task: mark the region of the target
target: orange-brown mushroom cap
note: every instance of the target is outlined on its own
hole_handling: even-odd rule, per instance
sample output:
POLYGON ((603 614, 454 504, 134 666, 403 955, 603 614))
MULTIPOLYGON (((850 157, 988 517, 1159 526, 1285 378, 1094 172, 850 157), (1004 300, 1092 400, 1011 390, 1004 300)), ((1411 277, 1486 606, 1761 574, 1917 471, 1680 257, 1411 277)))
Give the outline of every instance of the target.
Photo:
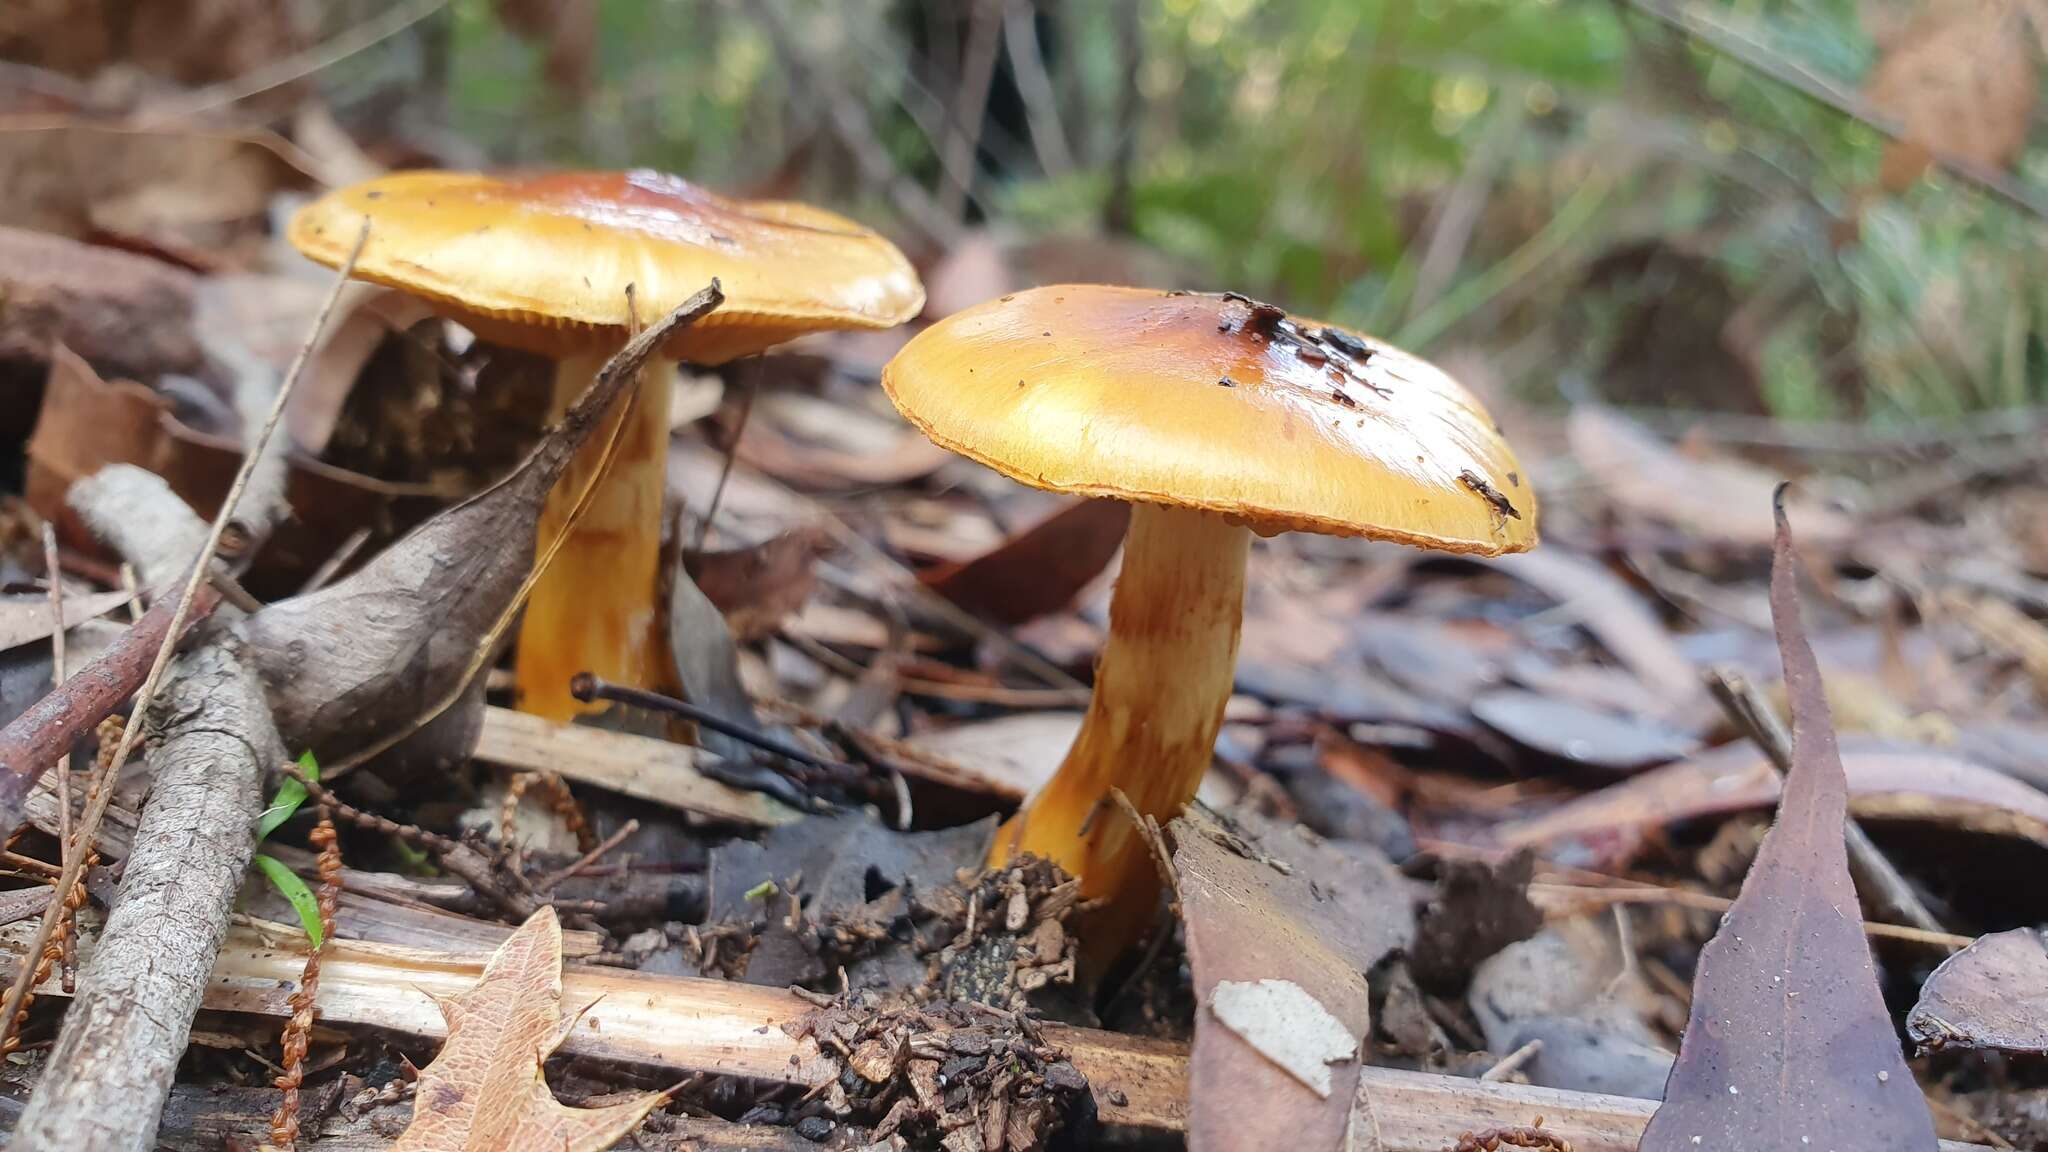
POLYGON ((1204 509, 1234 517, 1263 533, 1298 530, 1390 540, 1455 552, 1492 555, 1526 550, 1536 543, 1536 501, 1512 451, 1479 401, 1441 370, 1388 344, 1332 326, 1300 320, 1243 297, 1091 285, 1064 285, 1015 293, 948 317, 913 339, 885 369, 882 384, 898 408, 936 442, 1025 483, 1058 491, 1204 509))
POLYGON ((923 307, 924 289, 905 256, 880 234, 835 214, 795 202, 748 202, 723 197, 677 177, 649 171, 496 175, 434 171, 390 174, 328 194, 294 214, 288 236, 301 253, 334 267, 343 263, 366 216, 373 224, 354 275, 427 298, 492 341, 557 355, 593 350, 622 339, 628 326, 626 290, 632 286, 641 323, 660 317, 717 277, 726 302, 662 351, 670 358, 714 365, 816 330, 891 327, 915 316, 923 307))

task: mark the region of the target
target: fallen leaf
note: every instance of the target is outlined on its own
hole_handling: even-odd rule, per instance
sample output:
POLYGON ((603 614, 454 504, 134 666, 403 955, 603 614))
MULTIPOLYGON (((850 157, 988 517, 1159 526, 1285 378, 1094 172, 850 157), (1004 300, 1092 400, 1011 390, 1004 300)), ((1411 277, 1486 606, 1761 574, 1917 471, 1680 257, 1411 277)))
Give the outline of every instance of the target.
POLYGON ((1498 689, 1479 696, 1471 702, 1471 712, 1478 720, 1525 748, 1577 764, 1613 772, 1633 770, 1678 759, 1697 751, 1700 745, 1696 737, 1648 718, 1612 714, 1568 701, 1518 689, 1498 689))
MULTIPOLYGON (((0 596, 0 651, 50 637, 55 629, 48 597, 43 595, 15 596, 0 596)), ((132 598, 128 592, 116 591, 91 595, 68 595, 63 602, 64 627, 68 629, 124 605, 132 598)))
MULTIPOLYGON (((1572 452, 1609 501, 1629 513, 1677 527, 1699 541, 1741 546, 1768 546, 1772 539, 1772 523, 1765 511, 1778 478, 1764 470, 1727 458, 1699 459, 1680 452, 1624 416, 1601 405, 1583 404, 1574 407, 1566 424, 1572 452)), ((1816 503, 1794 500, 1790 507, 1802 524, 1802 537, 1814 545, 1848 539, 1854 527, 1849 518, 1816 503)))
POLYGON ((1130 506, 1122 501, 1082 498, 1067 504, 983 554, 967 561, 938 566, 919 573, 920 581, 960 607, 1004 625, 1014 626, 1066 607, 1080 591, 1100 575, 1121 546, 1129 522, 1130 506))
POLYGON ((1711 704, 1695 667, 1676 644, 1669 631, 1632 587, 1594 560, 1554 547, 1482 562, 1536 588, 1558 601, 1563 612, 1594 636, 1607 651, 1664 700, 1663 720, 1679 722, 1711 704))
MULTIPOLYGON (((738 663, 738 649, 726 618, 680 565, 669 562, 665 618, 668 645, 684 698, 724 719, 758 731, 765 729, 741 680, 738 663)), ((752 764, 756 749, 732 737, 699 724, 695 743, 739 770, 752 764)))
POLYGON ((279 190, 305 183, 281 158, 282 141, 267 141, 231 130, 116 125, 63 116, 14 116, 0 136, 0 224, 79 238, 104 234, 173 255, 196 267, 214 266, 241 241, 260 246, 271 199, 279 190))
POLYGON ((1328 1064, 1355 1058, 1361 1040, 1311 995, 1291 981, 1264 979, 1252 982, 1218 981, 1210 995, 1207 1007, 1217 1020, 1286 1072, 1324 1098, 1330 1096, 1333 1082, 1328 1064))
POLYGON ((821 954, 819 930, 850 919, 880 920, 883 927, 900 927, 912 896, 951 884, 960 870, 977 868, 984 859, 995 827, 993 818, 944 830, 905 833, 886 828, 868 812, 813 817, 773 829, 757 840, 735 840, 713 849, 709 869, 707 923, 751 925, 759 928, 742 978, 749 983, 778 987, 821 980, 830 973, 821 954))
POLYGON ((560 927, 553 907, 542 907, 492 955, 478 983, 468 992, 436 999, 448 1024, 448 1038, 433 1062, 419 1072, 413 1120, 393 1147, 394 1152, 602 1152, 635 1128, 667 1095, 659 1092, 599 1108, 573 1109, 558 1103, 545 1081, 541 1063, 579 1018, 562 1019, 562 947, 560 927))
MULTIPOLYGON (((1006 799, 1024 801, 1050 780, 1072 746, 1085 716, 1079 711, 1052 710, 1020 713, 915 733, 904 742, 912 749, 938 758, 960 771, 949 774, 978 789, 1006 799)), ((1213 768, 1204 775, 1197 798, 1213 806, 1224 807, 1238 794, 1235 784, 1213 768)))
POLYGON ((1413 923, 1407 884, 1390 863, 1369 848, 1322 841, 1298 829, 1248 821, 1229 831, 1192 809, 1172 822, 1173 859, 1197 1001, 1207 1008, 1196 1017, 1189 1086, 1189 1148, 1194 1152, 1340 1148, 1361 1065, 1354 1050, 1325 1060, 1338 1045, 1337 1032, 1354 1039, 1369 1036, 1371 1020, 1365 972, 1411 938, 1413 923), (1227 984, 1285 983, 1299 993, 1283 993, 1297 1022, 1315 1021, 1317 1039, 1300 1059, 1277 1041, 1270 1019, 1252 1024, 1250 1038, 1224 1021, 1234 1012, 1225 992, 1225 1015, 1215 1013, 1217 992, 1227 984), (1288 1066, 1275 1062, 1272 1052, 1281 1052, 1288 1066), (1321 1077, 1306 1066, 1320 1063, 1321 1077))
POLYGON ((1929 1108, 1905 1061, 1878 983, 1848 867, 1844 838, 1847 787, 1814 656, 1801 624, 1797 585, 1798 563, 1782 503, 1777 505, 1771 584, 1773 613, 1792 704, 1793 762, 1777 820, 1767 834, 1734 905, 1700 955, 1689 1020, 1664 1098, 1638 1145, 1642 1152, 1693 1152, 1697 1149, 1828 1147, 1853 1138, 1860 1148, 1932 1151, 1937 1145, 1929 1108))
MULTIPOLYGON (((114 463, 134 464, 160 476, 193 508, 209 516, 225 494, 241 461, 242 447, 236 439, 198 432, 174 418, 166 398, 129 380, 105 380, 82 359, 61 346, 51 353, 50 374, 30 446, 25 493, 31 507, 55 523, 64 542, 92 555, 104 555, 100 545, 69 509, 64 497, 74 482, 114 463)), ((279 523, 258 557, 258 568, 244 581, 259 589, 268 584, 294 586, 330 555, 335 544, 364 526, 381 533, 416 523, 443 502, 436 490, 413 485, 390 484, 296 455, 288 460, 286 495, 294 514, 279 523)))
POLYGON ((45 233, 0 227, 0 358, 48 362, 56 345, 62 344, 105 372, 151 380, 168 373, 202 374, 203 354, 194 333, 196 279, 189 272, 145 257, 45 233))
POLYGON ((884 419, 815 397, 773 392, 756 400, 753 418, 744 426, 736 448, 737 459, 792 486, 809 489, 839 489, 903 484, 924 477, 957 457, 898 419, 884 419))
POLYGON ((684 553, 684 566, 703 596, 722 613, 737 642, 748 643, 773 634, 786 619, 803 608, 816 586, 815 564, 833 548, 830 538, 818 528, 800 528, 776 536, 758 544, 731 550, 684 553))
POLYGON ((1923 7, 1879 60, 1864 88, 1868 101, 1901 121, 1904 140, 1886 147, 1887 189, 1902 190, 1925 169, 1930 152, 2000 170, 2008 166, 2025 145, 2038 92, 2034 48, 2027 40, 2023 8, 2010 0, 1935 0, 1923 7))
MULTIPOLYGON (((1942 824, 1984 834, 2018 836, 2048 847, 2048 794, 1948 750, 1867 738, 1851 738, 1841 746, 1851 810, 1858 819, 1913 820, 1942 824)), ((1688 760, 1644 772, 1626 781, 1569 802, 1541 816, 1499 828, 1499 838, 1508 845, 1533 845, 1601 834, 1619 834, 1629 839, 1642 830, 1688 820, 1766 807, 1776 803, 1781 793, 1777 775, 1759 750, 1746 742, 1729 744, 1688 760)))
POLYGON ((1947 1048, 1989 1049, 2025 1053, 2048 1053, 2048 947, 2035 929, 2021 928, 1984 936, 1944 961, 1924 982, 1918 1002, 1907 1017, 1907 1032, 1923 1051, 1947 1048))

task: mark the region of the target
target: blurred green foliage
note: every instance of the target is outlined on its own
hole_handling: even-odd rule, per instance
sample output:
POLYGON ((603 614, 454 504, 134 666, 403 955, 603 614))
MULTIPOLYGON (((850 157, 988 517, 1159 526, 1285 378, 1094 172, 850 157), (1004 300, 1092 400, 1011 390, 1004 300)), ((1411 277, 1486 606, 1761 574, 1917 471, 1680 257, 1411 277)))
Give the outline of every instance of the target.
MULTIPOLYGON (((972 204, 987 219, 1027 235, 1099 229, 1116 185, 1120 134, 1135 131, 1128 174, 1129 232, 1189 269, 1193 283, 1256 293, 1441 353, 1475 345, 1525 394, 1585 393, 1622 401, 1894 422, 2048 401, 2048 291, 2038 273, 2041 221, 1936 173, 1897 198, 1872 192, 1884 141, 1877 132, 1677 33, 1617 0, 1043 0, 1037 28, 1072 171, 1047 173, 1033 155, 1041 122, 984 124, 972 204), (1120 5, 1138 4, 1135 74, 1120 5), (1136 83, 1135 116, 1123 121, 1126 82, 1136 83)), ((454 0, 446 97, 453 124, 501 161, 664 166, 716 184, 813 196, 887 225, 894 201, 848 157, 823 111, 831 100, 856 101, 902 178, 938 189, 962 48, 931 35, 931 4, 899 0, 603 0, 597 6, 593 83, 579 94, 549 87, 543 46, 506 29, 492 0, 454 0), (782 38, 760 9, 781 12, 782 38)), ((1777 59, 1854 89, 1879 56, 1854 0, 1734 0, 1714 16, 1777 59)), ((972 0, 952 0, 952 29, 967 27, 972 0)), ((2031 155, 2020 175, 2048 175, 2031 155)))

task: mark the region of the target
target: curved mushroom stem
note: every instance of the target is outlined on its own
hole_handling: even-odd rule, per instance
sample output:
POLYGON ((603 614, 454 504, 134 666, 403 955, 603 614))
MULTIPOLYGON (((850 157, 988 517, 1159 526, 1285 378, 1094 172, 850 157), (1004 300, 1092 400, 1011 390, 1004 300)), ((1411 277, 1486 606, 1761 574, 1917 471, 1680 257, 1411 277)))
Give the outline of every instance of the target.
POLYGON ((1115 907, 1155 892, 1156 871, 1141 838, 1107 793, 1112 786, 1122 789, 1140 813, 1169 820, 1193 797, 1208 766, 1232 687, 1242 619, 1245 572, 1251 532, 1217 514, 1141 503, 1135 505, 1112 603, 1109 637, 1097 664, 1094 689, 1081 731, 1054 778, 999 834, 990 860, 997 865, 1024 851, 1048 857, 1081 877, 1084 896, 1112 898, 1115 907))
MULTIPOLYGON (((612 682, 659 690, 668 686, 670 660, 656 628, 661 536, 674 364, 664 360, 649 361, 631 398, 612 419, 628 421, 608 475, 604 476, 572 534, 532 590, 521 627, 515 673, 521 709, 562 722, 592 708, 573 699, 568 686, 575 673, 587 671, 612 682)), ((612 430, 608 424, 577 454, 551 492, 539 523, 538 546, 544 550, 557 534, 600 463, 612 430)), ((590 385, 606 356, 564 358, 556 368, 554 405, 557 416, 590 385)))

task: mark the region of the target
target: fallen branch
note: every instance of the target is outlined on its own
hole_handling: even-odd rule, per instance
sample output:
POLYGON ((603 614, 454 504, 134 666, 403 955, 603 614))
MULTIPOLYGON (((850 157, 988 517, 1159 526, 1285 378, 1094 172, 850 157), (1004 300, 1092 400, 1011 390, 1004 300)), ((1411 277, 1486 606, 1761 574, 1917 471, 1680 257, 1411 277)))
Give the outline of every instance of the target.
MULTIPOLYGON (((58 893, 78 885, 119 778, 147 717, 158 731, 154 786, 135 836, 100 949, 79 974, 76 1000, 20 1122, 15 1146, 55 1152, 142 1152, 150 1146, 224 934, 236 891, 251 856, 264 772, 285 757, 260 686, 241 663, 235 639, 224 634, 173 662, 174 646, 214 568, 213 559, 369 232, 366 222, 306 338, 189 566, 165 635, 135 700, 136 715, 95 779, 90 801, 66 849, 58 893)), ((155 507, 96 505, 95 499, 135 498, 117 485, 75 484, 69 500, 93 523, 162 525, 190 519, 190 511, 164 488, 155 507)), ((42 950, 66 909, 53 901, 36 929, 34 949, 42 950)), ((23 1000, 30 966, 22 966, 0 1017, 6 1020, 23 1000)), ((137 554, 125 558, 145 570, 178 560, 137 554)), ((181 533, 165 533, 178 546, 181 533)))
MULTIPOLYGON (((839 1064, 810 1041, 792 1038, 780 1025, 813 1011, 813 1003, 787 991, 710 979, 663 976, 571 964, 564 969, 564 1009, 579 1017, 560 1048, 561 1052, 646 1066, 808 1086, 821 1085, 839 1074, 839 1064)), ((1442 1152, 1467 1131, 1536 1124, 1570 1142, 1577 1152, 1631 1152, 1657 1102, 1367 1066, 1361 1073, 1352 1146, 1382 1152, 1442 1152)), ((480 976, 487 954, 419 950, 337 940, 323 957, 318 1003, 322 1020, 440 1037, 446 1025, 433 999, 467 990, 480 976)), ((1179 1044, 1047 1024, 1045 1034, 1089 1080, 1098 1114, 1108 1124, 1159 1132, 1185 1130, 1186 1052, 1179 1044)), ((267 923, 232 928, 206 993, 205 1007, 281 1018, 290 1012, 289 992, 303 959, 303 939, 296 928, 267 923)), ((15 928, 0 929, 0 952, 18 965, 22 943, 15 928)), ((1983 1146, 1944 1141, 1943 1152, 1988 1152, 1983 1146)))
POLYGON ((18 1130, 17 1147, 51 1150, 145 1149, 151 1147, 161 1104, 171 1085, 254 844, 253 824, 262 807, 261 781, 266 767, 285 758, 258 687, 230 642, 204 644, 172 665, 154 715, 162 725, 152 757, 153 783, 114 907, 78 978, 78 995, 18 1130))
MULTIPOLYGON (((55 761, 137 691, 149 672, 152 659, 165 642, 177 607, 174 601, 163 598, 106 649, 0 731, 0 840, 12 834, 23 823, 25 804, 36 783, 55 761)), ((195 597, 182 631, 187 632, 210 615, 220 600, 218 591, 206 584, 195 597)))

